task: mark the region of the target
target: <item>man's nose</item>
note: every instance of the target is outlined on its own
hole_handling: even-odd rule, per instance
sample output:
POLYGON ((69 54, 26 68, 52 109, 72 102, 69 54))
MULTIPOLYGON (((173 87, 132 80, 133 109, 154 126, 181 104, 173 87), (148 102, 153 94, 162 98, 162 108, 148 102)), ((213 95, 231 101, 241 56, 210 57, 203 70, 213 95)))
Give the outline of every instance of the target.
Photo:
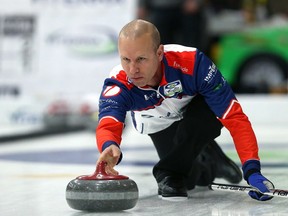
POLYGON ((131 63, 130 68, 130 73, 133 74, 140 72, 139 71, 139 69, 135 63, 131 63))

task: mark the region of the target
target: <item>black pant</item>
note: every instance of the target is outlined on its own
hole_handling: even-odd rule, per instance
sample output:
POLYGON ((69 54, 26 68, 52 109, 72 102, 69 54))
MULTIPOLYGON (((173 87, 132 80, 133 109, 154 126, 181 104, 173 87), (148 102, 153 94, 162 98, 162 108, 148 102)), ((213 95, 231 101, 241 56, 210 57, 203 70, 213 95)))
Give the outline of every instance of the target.
POLYGON ((197 180, 201 174, 203 166, 198 163, 201 156, 201 152, 209 143, 214 142, 214 139, 220 135, 222 126, 221 122, 216 117, 214 113, 210 109, 202 96, 198 95, 188 104, 183 119, 174 123, 169 127, 164 130, 153 134, 149 134, 154 144, 160 159, 158 163, 154 166, 153 171, 154 176, 157 182, 161 181, 166 175, 180 175, 189 179, 191 184, 196 184, 197 180))

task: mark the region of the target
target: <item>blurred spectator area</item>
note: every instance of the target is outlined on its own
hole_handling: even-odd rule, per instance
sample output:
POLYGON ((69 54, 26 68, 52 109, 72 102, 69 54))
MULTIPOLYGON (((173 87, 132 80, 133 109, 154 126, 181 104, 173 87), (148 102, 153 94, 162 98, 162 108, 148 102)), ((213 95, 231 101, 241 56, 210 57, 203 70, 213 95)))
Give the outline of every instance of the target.
POLYGON ((281 0, 250 0, 234 1, 230 0, 222 7, 218 5, 219 1, 212 1, 207 10, 207 15, 209 18, 209 56, 213 59, 224 76, 232 86, 235 92, 240 93, 263 93, 284 94, 288 94, 288 50, 285 48, 288 44, 288 6, 287 1, 281 0), (241 2, 241 4, 232 4, 232 2, 241 2))
MULTIPOLYGON (((205 38, 205 48, 200 44, 200 48, 215 62, 221 72, 233 88, 236 93, 259 93, 288 94, 288 88, 288 1, 286 0, 182 0, 182 3, 194 1, 202 5, 205 11, 206 20, 201 28, 206 29, 205 35, 200 36, 205 38)), ((143 7, 139 6, 137 16, 140 18, 149 20, 149 6, 143 14, 143 7)), ((150 0, 139 0, 139 2, 145 2, 149 4, 150 0)), ((192 25, 190 31, 196 31, 192 25)), ((181 0, 176 0, 170 2, 181 2, 181 0)), ((163 2, 160 0, 155 0, 153 2, 163 2)))

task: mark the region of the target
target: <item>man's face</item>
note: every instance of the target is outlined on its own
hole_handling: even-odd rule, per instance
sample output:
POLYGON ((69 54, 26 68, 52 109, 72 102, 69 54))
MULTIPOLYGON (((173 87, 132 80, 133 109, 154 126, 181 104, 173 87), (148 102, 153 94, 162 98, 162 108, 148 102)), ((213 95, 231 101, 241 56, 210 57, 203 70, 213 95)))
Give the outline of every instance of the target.
POLYGON ((154 48, 153 49, 153 44, 151 39, 148 34, 134 39, 121 37, 120 36, 119 41, 118 48, 122 66, 127 75, 134 85, 141 87, 148 85, 151 86, 156 86, 160 83, 159 76, 159 72, 161 74, 160 67, 163 56, 163 47, 161 44, 156 52, 154 48))

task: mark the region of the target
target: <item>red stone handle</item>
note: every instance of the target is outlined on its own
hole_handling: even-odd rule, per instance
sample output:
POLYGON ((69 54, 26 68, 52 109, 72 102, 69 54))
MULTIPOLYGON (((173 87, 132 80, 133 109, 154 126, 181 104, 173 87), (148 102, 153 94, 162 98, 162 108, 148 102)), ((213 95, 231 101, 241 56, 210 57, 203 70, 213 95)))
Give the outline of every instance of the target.
POLYGON ((97 165, 96 170, 92 175, 86 175, 78 176, 77 179, 84 180, 116 180, 129 179, 129 177, 122 175, 117 175, 107 174, 106 170, 105 169, 107 165, 107 163, 106 161, 102 161, 97 165))

